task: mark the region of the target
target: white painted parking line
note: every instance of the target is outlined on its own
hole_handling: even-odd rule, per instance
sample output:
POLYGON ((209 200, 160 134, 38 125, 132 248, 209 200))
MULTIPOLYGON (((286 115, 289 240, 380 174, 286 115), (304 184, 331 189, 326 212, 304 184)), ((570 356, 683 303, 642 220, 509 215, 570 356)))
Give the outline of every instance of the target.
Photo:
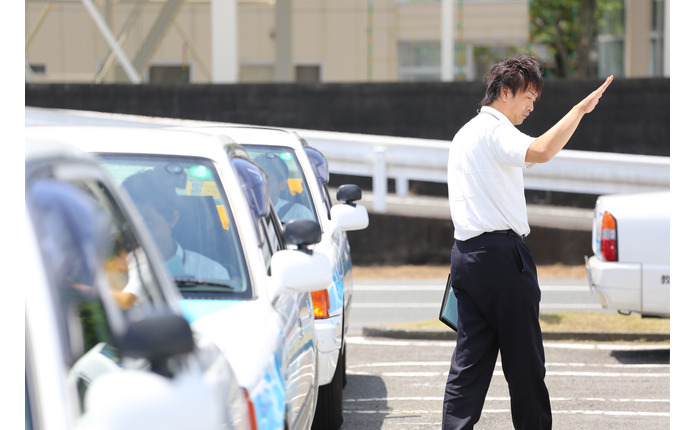
MULTIPOLYGON (((446 280, 442 280, 441 284, 369 284, 355 283, 353 286, 353 292, 401 292, 424 291, 439 291, 443 293, 444 289, 444 285, 446 280)), ((561 285, 557 285, 551 284, 545 285, 541 282, 540 287, 542 292, 583 292, 590 293, 589 285, 561 285)))
POLYGON ((404 401, 434 401, 443 402, 443 396, 433 396, 431 397, 390 397, 372 398, 344 399, 344 402, 350 403, 369 402, 381 402, 404 401))
POLYGON ((601 343, 575 343, 553 342, 544 342, 544 348, 571 349, 579 349, 588 350, 593 349, 600 350, 623 351, 630 351, 665 350, 671 349, 669 344, 623 344, 601 343))
POLYGON ((570 310, 588 310, 586 309, 595 310, 602 310, 603 308, 601 304, 595 303, 581 303, 571 304, 549 303, 540 303, 540 310, 543 311, 547 309, 570 310))
POLYGON ((354 344, 376 346, 400 346, 415 347, 419 346, 434 347, 444 347, 453 348, 457 342, 453 341, 431 341, 427 340, 423 341, 403 340, 397 340, 369 338, 361 336, 346 336, 346 342, 354 344))
MULTIPOLYGON (((632 370, 637 369, 670 369, 670 364, 632 364, 628 365, 613 363, 563 363, 547 362, 545 368, 552 367, 586 368, 599 369, 628 369, 632 370)), ((350 364, 349 369, 373 368, 382 367, 390 368, 397 367, 434 367, 441 366, 450 367, 450 361, 422 361, 420 362, 378 362, 359 364, 350 364)), ((501 362, 497 360, 496 367, 501 367, 501 362)))
POLYGON ((401 308, 405 309, 410 308, 434 308, 438 309, 441 308, 441 302, 439 303, 354 303, 350 306, 354 309, 397 309, 401 308))
MULTIPOLYGON (((669 403, 670 399, 619 399, 593 398, 583 398, 575 397, 571 398, 561 397, 550 397, 551 403, 570 402, 580 402, 582 401, 608 403, 629 403, 633 402, 644 403, 669 403)), ((430 401, 443 402, 443 396, 422 396, 418 397, 390 397, 356 398, 345 398, 344 402, 349 403, 372 402, 388 402, 405 401, 409 402, 414 401, 430 401)), ((510 401, 510 396, 495 397, 489 396, 485 400, 486 402, 503 401, 510 401)))
MULTIPOLYGON (((560 376, 565 377, 569 376, 586 377, 598 377, 602 378, 606 377, 615 378, 660 378, 658 377, 670 378, 670 373, 645 373, 611 372, 572 372, 550 371, 546 371, 546 377, 551 376, 560 376)), ((503 371, 495 371, 494 374, 503 375, 503 371)))
MULTIPOLYGON (((423 309, 428 308, 437 309, 441 308, 441 302, 437 303, 354 303, 350 306, 354 309, 405 309, 414 308, 423 309)), ((601 305, 596 303, 561 304, 557 303, 551 303, 545 304, 541 303, 540 309, 565 309, 569 310, 584 309, 594 309, 599 310, 603 309, 601 305)))
POLYGON ((448 366, 452 363, 449 361, 437 361, 435 362, 379 362, 359 364, 354 365, 352 364, 349 365, 349 369, 356 368, 385 367, 401 367, 424 366, 448 366))
MULTIPOLYGON (((671 417, 670 412, 627 411, 582 410, 564 410, 552 409, 553 415, 594 415, 617 416, 663 417, 671 417)), ((396 409, 388 410, 354 410, 346 409, 342 412, 349 414, 371 414, 394 415, 405 415, 403 414, 417 415, 430 414, 441 415, 441 410, 400 410, 396 409)), ((488 409, 484 408, 482 414, 511 414, 511 409, 488 409)), ((424 423, 412 424, 420 429, 424 423)), ((430 423, 430 425, 437 425, 440 423, 430 423)))
POLYGON ((443 293, 446 280, 443 280, 441 284, 400 284, 396 285, 376 284, 353 284, 353 292, 391 292, 424 291, 440 291, 443 293))
MULTIPOLYGON (((551 363, 546 363, 546 367, 552 367, 595 368, 609 368, 613 369, 618 368, 641 369, 669 369, 671 365, 667 364, 633 364, 625 365, 627 364, 609 363, 551 363)), ((498 362, 497 365, 501 367, 501 363, 498 362)))
POLYGON ((445 376, 449 375, 447 370, 446 372, 384 372, 379 374, 380 376, 387 377, 398 377, 415 378, 424 377, 445 376))
MULTIPOLYGON (((616 372, 574 372, 546 371, 546 377, 588 377, 611 378, 670 378, 670 373, 638 373, 616 372)), ((423 377, 444 376, 448 376, 448 371, 444 372, 386 372, 380 373, 381 376, 388 377, 399 377, 414 378, 423 377)), ((499 371, 494 371, 492 375, 499 376, 505 376, 501 370, 499 371)))
MULTIPOLYGON (((586 415, 596 415, 619 416, 631 416, 654 417, 670 417, 670 412, 625 411, 613 411, 591 410, 553 410, 552 413, 555 414, 563 414, 586 415)), ((487 411, 483 410, 483 414, 487 411)))
MULTIPOLYGON (((346 407, 343 413, 397 415, 404 414, 441 414, 441 410, 437 406, 443 402, 443 396, 423 396, 419 397, 389 397, 367 398, 345 398, 346 407), (370 403, 371 402, 388 403, 389 410, 366 410, 362 409, 356 410, 350 410, 350 404, 370 403), (397 402, 432 402, 433 406, 429 409, 407 410, 397 408, 397 402)), ((613 399, 591 398, 567 398, 551 397, 551 402, 554 406, 553 415, 590 415, 623 416, 666 417, 670 417, 670 412, 646 411, 625 411, 601 409, 563 409, 557 406, 563 402, 598 402, 603 403, 609 408, 611 404, 630 403, 634 402, 645 404, 668 404, 670 399, 613 399)), ((485 407, 481 413, 486 414, 511 414, 511 410, 507 408, 495 408, 485 407)), ((489 402, 510 402, 510 397, 489 397, 484 401, 489 402)))
MULTIPOLYGON (((571 349, 587 349, 610 350, 660 350, 669 349, 671 345, 665 344, 653 344, 649 345, 633 344, 586 343, 544 342, 544 348, 571 349)), ((372 338, 361 336, 347 336, 346 342, 354 344, 380 346, 398 346, 415 347, 419 346, 436 347, 455 347, 456 341, 440 341, 396 339, 386 339, 372 338)))
MULTIPOLYGON (((354 303, 350 306, 354 309, 403 309, 416 308, 420 309, 429 308, 437 309, 441 308, 441 303, 354 303)), ((594 309, 599 310, 603 309, 601 305, 593 303, 565 304, 551 303, 545 304, 541 303, 540 309, 565 309, 569 310, 584 309, 594 309)))

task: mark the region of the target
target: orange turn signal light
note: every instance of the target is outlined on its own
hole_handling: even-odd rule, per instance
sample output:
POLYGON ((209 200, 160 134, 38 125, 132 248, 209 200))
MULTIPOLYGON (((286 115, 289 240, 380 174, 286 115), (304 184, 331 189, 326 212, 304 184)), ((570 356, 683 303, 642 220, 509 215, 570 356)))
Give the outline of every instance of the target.
POLYGON ((327 318, 329 317, 330 301, 329 295, 327 290, 321 290, 319 291, 315 291, 311 293, 314 311, 314 317, 318 319, 327 318))

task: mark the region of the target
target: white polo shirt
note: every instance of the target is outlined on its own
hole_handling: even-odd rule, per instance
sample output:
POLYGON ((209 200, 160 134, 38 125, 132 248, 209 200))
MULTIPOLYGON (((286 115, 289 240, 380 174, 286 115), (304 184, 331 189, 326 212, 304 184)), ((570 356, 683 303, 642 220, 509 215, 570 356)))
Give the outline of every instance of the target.
POLYGON ((454 235, 455 239, 463 241, 477 236, 488 231, 513 229, 517 234, 524 236, 530 232, 524 194, 523 169, 532 167, 535 163, 525 163, 525 157, 529 146, 536 139, 519 131, 504 114, 488 106, 480 108, 480 113, 463 126, 455 136, 450 147, 448 162, 448 195, 451 214, 455 230, 454 235))

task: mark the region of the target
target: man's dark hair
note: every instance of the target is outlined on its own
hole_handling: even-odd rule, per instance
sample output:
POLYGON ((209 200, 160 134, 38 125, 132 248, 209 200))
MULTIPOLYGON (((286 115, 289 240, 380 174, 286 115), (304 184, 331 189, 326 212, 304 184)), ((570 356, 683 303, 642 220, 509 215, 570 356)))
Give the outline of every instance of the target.
POLYGON ((518 91, 524 92, 530 89, 534 90, 539 97, 541 93, 543 85, 543 70, 541 65, 536 58, 527 54, 519 54, 514 57, 504 60, 494 65, 486 75, 484 81, 486 88, 485 96, 481 102, 481 106, 489 106, 498 98, 503 87, 511 88, 512 94, 516 95, 518 91))
POLYGON ((177 196, 173 182, 167 178, 160 175, 153 169, 143 171, 139 172, 129 177, 123 182, 122 187, 136 204, 145 203, 149 202, 153 205, 154 209, 168 220, 171 219, 176 208, 176 200, 177 196))
POLYGON ((271 175, 283 180, 289 179, 289 170, 285 162, 278 155, 273 152, 266 152, 266 154, 255 157, 253 161, 257 163, 269 176, 271 175))

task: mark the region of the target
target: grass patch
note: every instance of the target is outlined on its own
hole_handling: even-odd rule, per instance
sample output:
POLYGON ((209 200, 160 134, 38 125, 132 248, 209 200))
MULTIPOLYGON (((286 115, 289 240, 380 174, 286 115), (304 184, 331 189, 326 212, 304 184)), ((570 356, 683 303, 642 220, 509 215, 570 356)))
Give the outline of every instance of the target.
MULTIPOLYGON (((670 333, 670 318, 642 318, 639 314, 623 315, 616 313, 594 312, 564 312, 561 313, 540 314, 540 324, 543 332, 568 332, 617 333, 651 333, 666 334, 670 333)), ((409 330, 451 330, 437 319, 388 325, 389 328, 409 330)))
POLYGON ((623 315, 617 313, 595 312, 565 312, 561 313, 541 314, 540 319, 540 323, 542 331, 561 331, 592 332, 637 333, 670 333, 670 318, 642 318, 639 314, 623 315))
MULTIPOLYGON (((394 280, 431 279, 441 280, 443 287, 450 270, 450 265, 404 265, 390 266, 386 266, 353 266, 353 275, 355 280, 379 280, 383 279, 394 280)), ((584 265, 574 265, 554 264, 552 265, 541 265, 537 266, 538 275, 539 279, 586 279, 586 270, 584 265)))

